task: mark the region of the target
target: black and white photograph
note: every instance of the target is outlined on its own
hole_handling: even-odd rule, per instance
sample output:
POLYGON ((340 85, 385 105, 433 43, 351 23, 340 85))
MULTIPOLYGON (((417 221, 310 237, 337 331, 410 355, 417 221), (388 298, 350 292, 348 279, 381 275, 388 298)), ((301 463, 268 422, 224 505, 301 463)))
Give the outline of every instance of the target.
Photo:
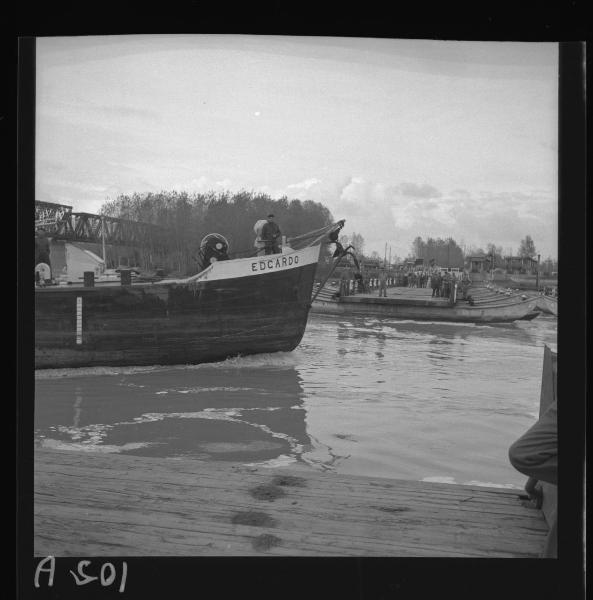
MULTIPOLYGON (((134 580, 133 558, 261 558, 536 559, 556 567, 563 527, 559 515, 558 380, 564 347, 558 348, 558 330, 576 292, 559 267, 561 184, 559 143, 561 43, 553 42, 486 41, 210 33, 53 36, 35 38, 34 261, 33 544, 35 588, 47 587, 53 576, 70 580, 69 585, 124 595, 134 580), (55 559, 87 558, 60 573, 55 559)), ((561 398, 561 417, 581 398, 561 398)))

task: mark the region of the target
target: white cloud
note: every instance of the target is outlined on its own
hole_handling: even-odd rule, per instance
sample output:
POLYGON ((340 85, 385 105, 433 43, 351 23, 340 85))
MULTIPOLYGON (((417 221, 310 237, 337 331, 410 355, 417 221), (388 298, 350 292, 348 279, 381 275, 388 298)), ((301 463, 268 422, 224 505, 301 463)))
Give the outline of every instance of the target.
POLYGON ((97 211, 107 195, 176 189, 190 192, 255 190, 279 197, 310 199, 327 205, 336 219, 345 217, 347 229, 364 235, 367 249, 382 251, 386 242, 407 253, 414 236, 450 236, 480 245, 490 241, 515 247, 527 233, 556 256, 557 51, 556 44, 524 44, 240 36, 132 36, 119 39, 107 38, 45 38, 38 42, 36 146, 37 160, 36 187, 40 199, 71 203, 77 209, 97 211))
POLYGON ((313 177, 300 182, 295 184, 290 184, 287 186, 287 190, 294 190, 298 192, 300 190, 307 191, 322 183, 319 179, 313 177))
POLYGON ((407 182, 403 182, 398 187, 398 189, 403 196, 423 198, 437 198, 441 196, 441 192, 427 183, 419 184, 407 182))
POLYGON ((383 255, 386 242, 399 256, 406 256, 415 236, 439 238, 453 237, 458 243, 483 247, 491 241, 514 252, 527 233, 534 238, 536 245, 544 254, 556 256, 557 212, 552 195, 541 190, 523 190, 494 193, 477 190, 456 189, 445 193, 429 183, 402 182, 396 185, 370 181, 357 175, 349 178, 339 186, 334 186, 316 178, 309 178, 278 191, 277 197, 285 195, 291 198, 310 199, 321 202, 329 207, 336 219, 346 218, 346 234, 356 232, 365 238, 365 252, 370 253, 374 250, 383 255))
POLYGON ((206 193, 210 191, 220 192, 229 190, 230 191, 239 191, 235 189, 230 179, 214 181, 205 176, 201 176, 186 181, 173 183, 171 187, 175 190, 191 193, 206 193))

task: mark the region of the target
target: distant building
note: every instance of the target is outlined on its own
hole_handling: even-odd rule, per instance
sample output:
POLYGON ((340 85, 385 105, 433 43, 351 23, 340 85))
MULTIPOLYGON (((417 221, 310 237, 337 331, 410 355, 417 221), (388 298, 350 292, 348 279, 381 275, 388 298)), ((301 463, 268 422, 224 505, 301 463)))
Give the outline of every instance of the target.
POLYGON ((381 259, 369 258, 365 258, 362 262, 362 267, 367 270, 378 269, 384 266, 384 261, 381 259))
POLYGON ((509 256, 504 258, 506 270, 507 273, 512 274, 535 274, 537 270, 538 262, 536 258, 513 256, 509 256))
POLYGON ((491 260, 489 256, 483 255, 476 255, 467 257, 468 269, 471 273, 477 273, 490 270, 491 260))

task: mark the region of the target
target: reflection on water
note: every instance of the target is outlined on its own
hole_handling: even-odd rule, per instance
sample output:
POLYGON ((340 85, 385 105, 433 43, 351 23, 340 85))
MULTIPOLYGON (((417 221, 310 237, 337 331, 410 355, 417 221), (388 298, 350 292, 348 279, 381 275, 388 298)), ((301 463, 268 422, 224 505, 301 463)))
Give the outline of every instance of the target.
POLYGON ((544 343, 556 343, 556 319, 552 317, 495 326, 404 321, 312 314, 302 343, 294 352, 244 357, 208 365, 168 367, 105 368, 39 371, 36 377, 35 410, 36 444, 79 451, 114 452, 142 455, 238 461, 249 464, 276 465, 299 461, 313 468, 356 474, 522 487, 524 479, 509 466, 506 449, 535 420, 538 411, 544 343))

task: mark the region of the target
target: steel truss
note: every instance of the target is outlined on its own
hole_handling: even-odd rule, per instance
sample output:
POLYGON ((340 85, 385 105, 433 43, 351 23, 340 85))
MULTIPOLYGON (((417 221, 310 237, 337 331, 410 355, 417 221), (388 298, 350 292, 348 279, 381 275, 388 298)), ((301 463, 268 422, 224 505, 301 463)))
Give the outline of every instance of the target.
POLYGON ((62 240, 98 243, 113 245, 135 246, 156 249, 166 249, 166 229, 152 224, 81 212, 72 212, 72 207, 40 201, 36 201, 35 212, 35 228, 37 232, 42 226, 53 239, 62 240))

